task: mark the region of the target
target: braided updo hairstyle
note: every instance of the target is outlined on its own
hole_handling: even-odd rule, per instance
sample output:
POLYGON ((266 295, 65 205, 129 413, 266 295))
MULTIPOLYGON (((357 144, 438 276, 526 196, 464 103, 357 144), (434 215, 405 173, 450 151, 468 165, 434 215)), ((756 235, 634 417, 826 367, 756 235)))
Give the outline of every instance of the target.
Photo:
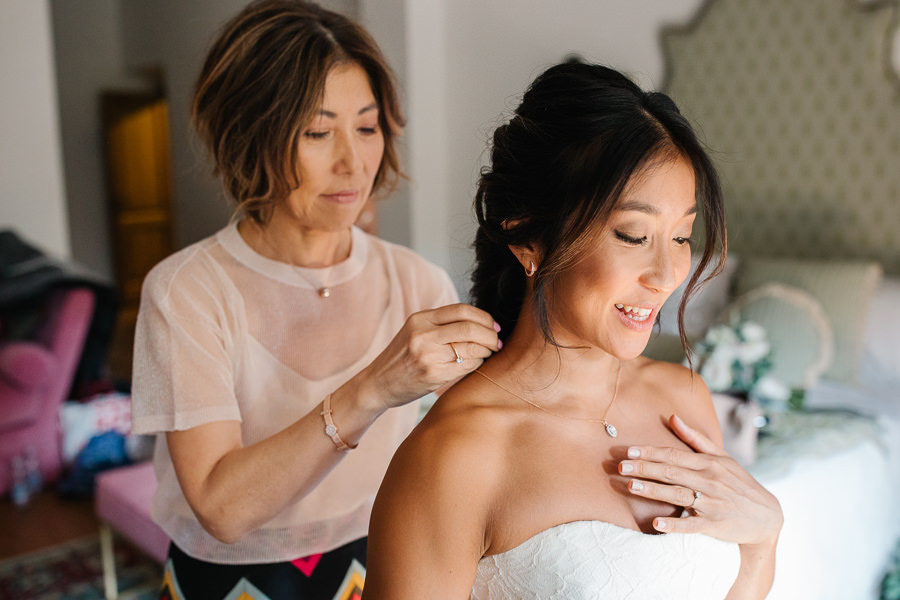
POLYGON ((472 278, 472 303, 491 314, 501 326, 504 340, 513 331, 525 298, 526 278, 523 268, 507 246, 534 245, 542 258, 534 275, 532 301, 537 322, 546 340, 555 345, 548 312, 548 294, 556 277, 577 263, 587 252, 597 225, 603 226, 632 177, 651 166, 684 158, 694 169, 696 197, 704 227, 705 238, 700 261, 687 286, 678 311, 678 325, 683 346, 688 347, 683 328, 684 306, 698 287, 702 274, 709 273, 704 282, 719 273, 724 265, 727 244, 722 190, 714 167, 690 125, 666 94, 644 91, 618 71, 602 66, 572 61, 550 67, 532 83, 510 121, 494 130, 490 164, 482 171, 473 205, 479 225, 475 240, 476 263, 472 278), (716 257, 715 269, 706 269, 716 257))

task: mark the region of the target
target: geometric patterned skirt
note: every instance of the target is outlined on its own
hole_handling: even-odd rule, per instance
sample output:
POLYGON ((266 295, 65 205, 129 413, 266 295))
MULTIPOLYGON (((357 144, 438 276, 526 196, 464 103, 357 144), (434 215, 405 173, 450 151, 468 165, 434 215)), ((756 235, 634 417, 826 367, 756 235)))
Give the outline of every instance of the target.
POLYGON ((318 554, 282 563, 227 565, 211 563, 190 557, 173 544, 170 544, 159 600, 360 600, 365 578, 367 538, 364 537, 325 554, 318 554))

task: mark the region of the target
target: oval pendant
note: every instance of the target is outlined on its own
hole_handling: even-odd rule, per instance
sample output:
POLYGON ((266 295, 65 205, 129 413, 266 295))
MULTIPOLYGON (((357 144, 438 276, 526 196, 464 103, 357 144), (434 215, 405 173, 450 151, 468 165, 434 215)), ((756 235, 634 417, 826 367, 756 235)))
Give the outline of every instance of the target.
POLYGON ((615 427, 611 424, 607 423, 605 426, 606 431, 609 436, 613 438, 617 437, 617 431, 615 427))
POLYGON ((323 287, 318 289, 318 295, 322 298, 328 298, 330 295, 330 289, 327 287, 323 287))

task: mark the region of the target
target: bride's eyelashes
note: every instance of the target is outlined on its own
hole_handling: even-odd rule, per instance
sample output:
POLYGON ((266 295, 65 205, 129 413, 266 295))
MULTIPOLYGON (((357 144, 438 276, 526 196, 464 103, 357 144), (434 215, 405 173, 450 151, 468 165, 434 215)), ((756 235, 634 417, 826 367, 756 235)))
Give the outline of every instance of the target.
MULTIPOLYGON (((628 244, 636 246, 644 246, 648 241, 647 236, 637 237, 633 237, 618 230, 614 230, 615 236, 620 240, 628 244)), ((679 245, 692 245, 693 241, 691 237, 676 237, 672 240, 679 245)))

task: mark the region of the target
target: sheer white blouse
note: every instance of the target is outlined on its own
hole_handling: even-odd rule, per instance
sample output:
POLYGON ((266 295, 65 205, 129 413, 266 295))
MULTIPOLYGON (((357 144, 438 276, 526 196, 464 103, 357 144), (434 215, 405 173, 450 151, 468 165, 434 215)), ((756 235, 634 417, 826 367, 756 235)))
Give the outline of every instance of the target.
MULTIPOLYGON (((383 241, 353 227, 351 255, 346 261, 325 269, 300 268, 261 257, 242 240, 235 222, 213 236, 181 250, 154 267, 144 282, 136 331, 133 382, 133 432, 160 433, 223 420, 240 421, 245 446, 269 437, 309 412, 326 396, 362 369, 380 353, 413 312, 457 302, 457 294, 447 274, 408 249, 383 241), (331 293, 324 299, 316 291, 325 284, 331 293)), ((211 537, 198 523, 179 488, 163 434, 158 436, 154 460, 159 486, 153 501, 151 516, 183 551, 199 559, 228 564, 286 561, 330 550, 366 535, 372 503, 393 453, 417 421, 417 401, 387 412, 372 425, 356 449, 337 465, 311 493, 238 542, 226 545, 211 537)))

